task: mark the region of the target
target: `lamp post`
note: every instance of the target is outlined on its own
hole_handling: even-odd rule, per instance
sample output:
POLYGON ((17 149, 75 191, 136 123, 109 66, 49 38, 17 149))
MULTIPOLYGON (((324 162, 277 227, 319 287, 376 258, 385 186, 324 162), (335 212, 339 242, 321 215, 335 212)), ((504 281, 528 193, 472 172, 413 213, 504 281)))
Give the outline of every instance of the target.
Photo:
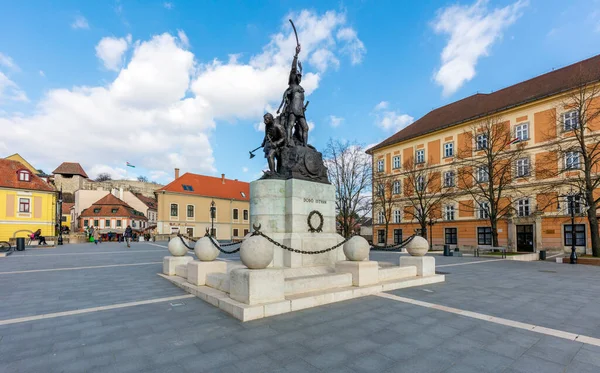
POLYGON ((210 206, 211 225, 211 234, 209 235, 213 236, 214 234, 214 221, 216 213, 216 209, 214 200, 212 200, 210 206))
POLYGON ((435 223, 435 222, 432 217, 429 217, 429 219, 427 223, 429 227, 429 234, 430 238, 429 243, 429 250, 432 250, 432 228, 435 223))
POLYGON ((62 228, 62 205, 63 201, 62 196, 62 186, 59 194, 57 210, 58 214, 58 234, 57 245, 63 245, 62 228))

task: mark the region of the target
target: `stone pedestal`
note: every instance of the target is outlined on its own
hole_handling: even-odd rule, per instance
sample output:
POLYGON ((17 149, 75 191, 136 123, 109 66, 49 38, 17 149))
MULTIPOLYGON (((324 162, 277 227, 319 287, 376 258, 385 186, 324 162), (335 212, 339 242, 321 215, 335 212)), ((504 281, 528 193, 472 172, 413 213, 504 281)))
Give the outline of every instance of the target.
POLYGON ((206 285, 206 275, 213 273, 227 273, 227 263, 223 261, 212 261, 208 262, 198 261, 192 261, 187 264, 187 281, 192 284, 197 286, 201 286, 206 285))
POLYGON ((416 256, 402 256, 399 263, 400 267, 415 266, 417 270, 417 276, 431 276, 435 275, 435 257, 425 256, 418 257, 416 256))
POLYGON ((352 273, 352 282, 353 286, 363 286, 377 284, 379 281, 379 269, 378 262, 374 261, 341 261, 336 263, 335 268, 336 272, 341 273, 352 273))
POLYGON ((163 274, 170 276, 176 275, 176 267, 179 265, 186 264, 194 259, 189 256, 167 256, 163 258, 163 274))
POLYGON ((285 286, 284 283, 284 275, 283 270, 277 269, 261 269, 255 270, 242 268, 240 269, 235 269, 230 272, 230 296, 233 300, 250 305, 262 304, 282 301, 285 300, 284 293, 285 286))
MULTIPOLYGON (((308 251, 318 251, 332 246, 342 241, 343 237, 336 233, 335 216, 335 191, 332 185, 316 182, 294 179, 282 180, 268 179, 255 181, 250 184, 250 225, 261 224, 261 231, 276 241, 293 248, 308 251), (309 232, 308 216, 314 211, 318 211, 323 217, 321 232, 309 232)), ((293 253, 275 246, 272 267, 301 267, 323 265, 334 267, 336 262, 345 259, 342 247, 324 254, 308 255, 293 253)), ((313 213, 311 219, 312 224, 315 229, 320 225, 320 219, 317 213, 313 213)))

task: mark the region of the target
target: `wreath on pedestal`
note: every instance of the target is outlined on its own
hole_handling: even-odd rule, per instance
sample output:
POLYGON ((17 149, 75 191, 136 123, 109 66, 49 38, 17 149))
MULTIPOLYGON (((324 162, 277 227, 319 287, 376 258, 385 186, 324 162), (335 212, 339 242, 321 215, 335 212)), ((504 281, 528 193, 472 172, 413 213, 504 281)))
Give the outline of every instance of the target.
POLYGON ((309 228, 309 232, 313 233, 317 232, 318 233, 322 232, 322 228, 324 223, 324 219, 322 214, 318 211, 314 210, 310 212, 308 216, 307 221, 309 228), (316 214, 319 219, 319 223, 317 227, 315 228, 312 223, 312 217, 316 214))

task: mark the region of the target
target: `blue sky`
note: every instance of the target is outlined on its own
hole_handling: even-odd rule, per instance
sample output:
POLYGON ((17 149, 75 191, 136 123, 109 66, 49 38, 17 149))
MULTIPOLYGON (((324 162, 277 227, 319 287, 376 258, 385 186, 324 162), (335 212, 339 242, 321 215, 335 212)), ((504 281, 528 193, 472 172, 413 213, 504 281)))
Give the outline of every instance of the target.
POLYGON ((366 145, 377 143, 432 109, 479 92, 490 92, 600 53, 600 0, 552 1, 548 0, 510 1, 312 1, 135 1, 0 1, 0 130, 0 157, 17 152, 48 173, 63 161, 80 162, 92 177, 105 171, 117 178, 133 178, 141 174, 162 183, 171 181, 175 166, 186 172, 221 175, 248 181, 256 179, 267 165, 260 151, 255 159, 248 159, 248 151, 261 143, 260 123, 264 112, 277 107, 286 84, 295 43, 287 18, 292 17, 298 26, 304 66, 304 85, 311 103, 306 115, 311 127, 308 141, 321 150, 329 138, 355 140, 366 145), (137 165, 135 169, 125 167, 127 161, 137 165))

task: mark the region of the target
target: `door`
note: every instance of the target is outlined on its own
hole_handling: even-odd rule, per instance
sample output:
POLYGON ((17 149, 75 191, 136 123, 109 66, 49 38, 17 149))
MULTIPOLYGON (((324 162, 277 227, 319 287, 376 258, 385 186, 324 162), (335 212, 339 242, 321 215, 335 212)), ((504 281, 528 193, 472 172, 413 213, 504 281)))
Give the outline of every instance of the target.
POLYGON ((378 230, 378 243, 380 244, 384 244, 385 242, 385 230, 378 230))
POLYGON ((533 225, 516 225, 517 233, 517 251, 534 252, 533 235, 533 225))

